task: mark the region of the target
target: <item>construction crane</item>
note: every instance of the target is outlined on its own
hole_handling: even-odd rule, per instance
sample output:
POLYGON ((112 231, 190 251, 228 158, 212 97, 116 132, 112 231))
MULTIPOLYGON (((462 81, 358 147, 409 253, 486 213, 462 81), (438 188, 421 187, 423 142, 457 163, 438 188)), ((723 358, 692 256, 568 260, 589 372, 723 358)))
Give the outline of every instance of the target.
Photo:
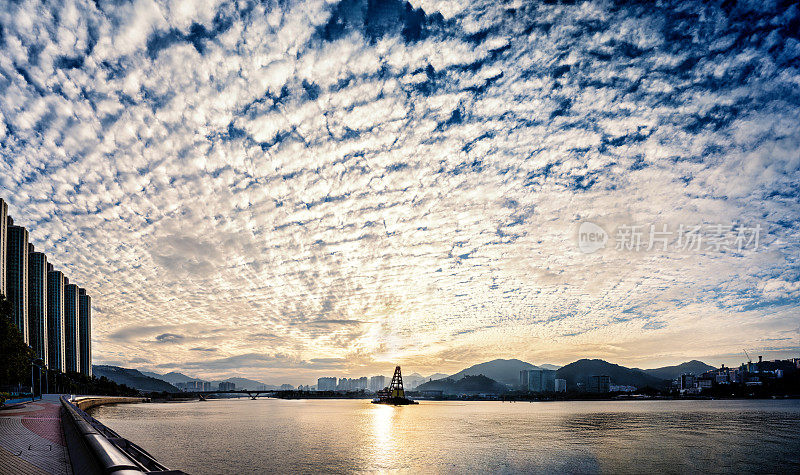
POLYGON ((390 385, 382 390, 378 391, 377 396, 371 403, 378 404, 403 405, 409 405, 418 404, 417 402, 407 398, 405 396, 400 366, 397 366, 391 381, 390 385))
POLYGON ((748 360, 748 364, 752 363, 752 361, 747 352, 745 348, 743 351, 744 351, 746 355, 748 360))

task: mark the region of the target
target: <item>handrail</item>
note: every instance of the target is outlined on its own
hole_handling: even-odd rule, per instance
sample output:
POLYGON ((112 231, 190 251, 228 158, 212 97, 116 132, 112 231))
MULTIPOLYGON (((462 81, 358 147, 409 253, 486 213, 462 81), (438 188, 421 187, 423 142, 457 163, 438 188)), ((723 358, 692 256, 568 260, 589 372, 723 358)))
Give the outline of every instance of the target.
POLYGON ((105 474, 110 475, 129 475, 147 473, 166 473, 179 474, 184 472, 170 470, 158 462, 142 448, 124 438, 89 415, 75 405, 65 396, 61 396, 61 401, 76 429, 83 439, 86 445, 105 474))

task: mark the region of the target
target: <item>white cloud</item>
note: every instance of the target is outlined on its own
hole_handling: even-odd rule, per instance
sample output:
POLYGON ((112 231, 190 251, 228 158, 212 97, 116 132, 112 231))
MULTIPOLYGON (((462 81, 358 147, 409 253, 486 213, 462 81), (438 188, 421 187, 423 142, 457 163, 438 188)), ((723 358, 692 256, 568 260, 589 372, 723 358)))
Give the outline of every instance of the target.
POLYGON ((171 363, 201 369, 193 347, 216 348, 209 372, 222 373, 241 363, 252 377, 268 377, 274 370, 298 383, 335 367, 341 372, 378 371, 396 361, 418 366, 422 372, 456 370, 481 358, 508 356, 563 362, 578 356, 607 357, 619 362, 660 361, 725 354, 787 330, 797 303, 797 201, 797 74, 766 38, 741 47, 730 41, 742 20, 681 25, 669 7, 651 13, 594 2, 578 6, 517 4, 513 13, 496 4, 413 4, 446 17, 417 41, 405 41, 400 33, 371 38, 355 27, 330 42, 319 32, 332 13, 325 1, 256 7, 245 15, 230 4, 186 8, 185 3, 134 2, 123 8, 100 12, 91 5, 27 5, 0 15, 4 33, 0 62, 0 183, 16 220, 30 228, 34 243, 96 297, 96 356, 106 361, 146 356, 154 365, 171 363), (638 253, 613 250, 585 256, 575 246, 576 228, 587 218, 612 230, 622 224, 694 224, 736 221, 763 226, 763 246, 758 252, 638 253), (189 38, 192 23, 204 25, 206 38, 189 38), (721 326, 728 332, 712 344, 702 344, 721 326), (164 41, 152 55, 146 47, 156 36, 164 41), (131 327, 148 329, 134 338, 122 338, 131 327), (346 364, 319 366, 312 362, 348 360, 346 364))

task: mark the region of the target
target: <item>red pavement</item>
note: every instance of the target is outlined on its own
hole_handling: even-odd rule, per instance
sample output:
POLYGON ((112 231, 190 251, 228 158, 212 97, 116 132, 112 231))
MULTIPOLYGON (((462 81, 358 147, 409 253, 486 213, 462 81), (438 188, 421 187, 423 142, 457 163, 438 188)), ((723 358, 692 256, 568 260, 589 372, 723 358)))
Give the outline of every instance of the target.
POLYGON ((58 395, 45 395, 43 399, 28 403, 18 407, 0 410, 0 474, 72 474, 65 445, 60 416, 61 406, 58 395))

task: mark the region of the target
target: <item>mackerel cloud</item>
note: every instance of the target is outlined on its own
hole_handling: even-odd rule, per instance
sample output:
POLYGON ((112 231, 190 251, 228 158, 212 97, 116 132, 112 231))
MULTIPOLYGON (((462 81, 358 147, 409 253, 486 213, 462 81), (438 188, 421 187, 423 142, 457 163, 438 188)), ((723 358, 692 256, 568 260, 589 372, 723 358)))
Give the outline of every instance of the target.
POLYGON ((344 0, 340 2, 2 2, 0 22, 0 186, 16 222, 29 227, 33 244, 95 297, 95 362, 216 375, 232 373, 300 382, 326 374, 369 374, 401 362, 421 371, 445 371, 493 357, 517 357, 541 364, 591 356, 641 366, 693 357, 736 364, 742 347, 778 356, 800 351, 800 202, 800 12, 794 2, 664 2, 643 7, 611 2, 540 2, 344 0), (622 225, 737 225, 761 228, 758 248, 687 251, 614 249, 614 230, 622 225), (609 231, 608 247, 587 255, 576 246, 577 228, 587 220, 609 231))

